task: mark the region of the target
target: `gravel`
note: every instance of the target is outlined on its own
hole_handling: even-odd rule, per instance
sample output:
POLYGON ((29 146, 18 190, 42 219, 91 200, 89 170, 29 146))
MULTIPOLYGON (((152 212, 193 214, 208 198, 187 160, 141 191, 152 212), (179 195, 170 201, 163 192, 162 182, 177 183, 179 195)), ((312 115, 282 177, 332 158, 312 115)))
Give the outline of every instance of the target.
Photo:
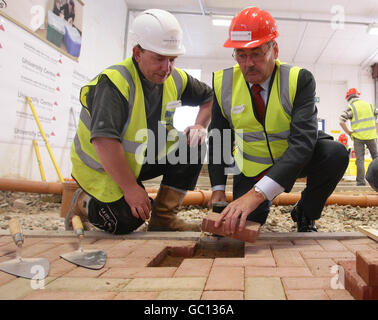
MULTIPOLYGON (((64 218, 60 217, 61 196, 57 195, 46 195, 18 192, 0 191, 0 229, 7 230, 9 221, 13 217, 17 218, 22 226, 23 230, 59 231, 64 230, 64 218)), ((317 221, 318 232, 355 232, 360 225, 367 226, 378 229, 378 207, 372 207, 362 208, 358 207, 331 205, 324 208, 321 219, 317 221)), ((266 232, 296 232, 296 224, 291 220, 290 213, 293 206, 272 206, 266 224, 262 227, 261 231, 266 232)), ((178 216, 188 221, 201 223, 202 219, 209 213, 209 209, 198 206, 186 206, 177 211, 178 216)))

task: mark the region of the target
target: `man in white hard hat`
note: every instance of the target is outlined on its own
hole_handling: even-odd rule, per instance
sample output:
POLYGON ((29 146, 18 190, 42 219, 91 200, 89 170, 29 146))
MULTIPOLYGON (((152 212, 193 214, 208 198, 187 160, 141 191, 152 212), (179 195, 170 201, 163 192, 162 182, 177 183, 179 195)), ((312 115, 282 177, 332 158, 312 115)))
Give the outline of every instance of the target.
POLYGON ((166 11, 152 8, 143 12, 135 18, 130 34, 134 45, 132 56, 106 69, 98 76, 81 90, 81 102, 83 106, 77 132, 71 150, 72 176, 81 188, 73 196, 70 210, 66 216, 66 228, 70 229, 73 215, 78 214, 88 227, 88 222, 100 229, 116 234, 124 234, 134 231, 145 222, 149 220, 148 231, 200 231, 200 225, 186 222, 176 217, 175 209, 181 204, 187 190, 194 190, 201 168, 207 126, 210 120, 212 103, 212 89, 173 65, 177 56, 186 53, 182 41, 183 34, 180 25, 174 16, 166 11), (189 127, 180 135, 173 127, 174 110, 181 105, 201 106, 194 125, 189 127), (152 202, 141 182, 163 175, 156 199, 152 202))

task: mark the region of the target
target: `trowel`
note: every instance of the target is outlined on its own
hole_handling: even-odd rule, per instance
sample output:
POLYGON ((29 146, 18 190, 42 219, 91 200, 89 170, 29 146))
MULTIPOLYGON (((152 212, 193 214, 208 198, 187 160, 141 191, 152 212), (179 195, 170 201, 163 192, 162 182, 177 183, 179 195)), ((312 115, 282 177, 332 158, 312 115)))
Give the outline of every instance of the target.
POLYGON ((81 220, 79 216, 74 216, 72 219, 72 225, 75 233, 78 237, 78 250, 72 252, 66 253, 61 255, 62 258, 74 264, 87 268, 96 270, 100 269, 105 265, 107 256, 105 250, 84 250, 82 247, 82 240, 84 237, 84 229, 81 220))
POLYGON ((19 223, 17 219, 12 218, 9 223, 9 228, 14 241, 17 246, 17 254, 15 259, 8 261, 0 263, 0 270, 13 275, 29 279, 37 280, 41 280, 47 277, 50 268, 50 264, 47 258, 22 258, 21 251, 22 253, 22 246, 24 242, 24 238, 22 230, 19 223))

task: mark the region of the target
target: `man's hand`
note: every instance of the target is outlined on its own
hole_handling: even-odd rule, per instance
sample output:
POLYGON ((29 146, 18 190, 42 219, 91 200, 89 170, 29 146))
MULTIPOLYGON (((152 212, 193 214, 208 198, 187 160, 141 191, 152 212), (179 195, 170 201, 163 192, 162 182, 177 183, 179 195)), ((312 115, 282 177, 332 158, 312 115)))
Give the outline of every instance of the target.
POLYGON ((140 219, 145 220, 149 219, 150 215, 151 207, 151 203, 147 192, 142 187, 137 184, 129 187, 125 190, 124 194, 124 198, 130 207, 132 212, 133 216, 140 219))
POLYGON ((225 234, 231 234, 235 233, 237 225, 239 221, 239 231, 242 231, 244 229, 248 215, 252 212, 265 200, 264 196, 259 193, 255 192, 254 189, 252 189, 241 197, 237 199, 232 202, 224 209, 215 223, 215 227, 218 228, 221 224, 224 219, 225 223, 225 234), (240 216, 240 221, 238 220, 240 216))
POLYGON ((212 204, 216 202, 226 202, 226 195, 225 191, 221 190, 216 190, 218 191, 213 191, 210 200, 209 198, 208 206, 211 210, 212 207, 212 204))
POLYGON ((201 144, 206 141, 205 140, 207 135, 207 132, 205 128, 201 125, 197 124, 197 125, 190 126, 185 129, 183 133, 187 135, 187 140, 188 144, 191 148, 201 144))

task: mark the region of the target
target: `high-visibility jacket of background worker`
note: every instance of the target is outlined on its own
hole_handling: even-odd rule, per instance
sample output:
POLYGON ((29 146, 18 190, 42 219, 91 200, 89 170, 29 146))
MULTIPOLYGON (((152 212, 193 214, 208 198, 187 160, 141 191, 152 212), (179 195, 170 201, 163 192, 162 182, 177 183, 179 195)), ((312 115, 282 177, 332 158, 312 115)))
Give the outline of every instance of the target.
MULTIPOLYGON (((144 93, 138 72, 131 57, 106 69, 87 85, 82 88, 80 99, 83 106, 81 113, 76 136, 71 147, 72 175, 83 189, 98 200, 107 203, 119 200, 123 195, 122 190, 104 170, 100 163, 93 145, 90 141, 90 128, 91 118, 87 106, 87 97, 90 89, 96 85, 102 75, 106 75, 118 89, 128 102, 128 120, 123 129, 123 139, 122 144, 125 156, 132 172, 136 178, 139 176, 146 152, 148 140, 144 93)), ((163 158, 169 153, 177 149, 178 143, 177 131, 173 127, 173 118, 175 109, 187 84, 187 73, 175 67, 173 71, 163 84, 161 123, 166 129, 168 136, 159 153, 157 159, 163 158)))
POLYGON ((269 96, 263 125, 257 120, 253 110, 250 89, 245 80, 238 64, 231 68, 214 72, 214 91, 224 117, 229 121, 231 127, 234 131, 236 145, 234 151, 234 158, 237 165, 240 170, 245 176, 252 177, 256 177, 262 172, 270 167, 281 158, 288 147, 288 139, 290 132, 291 114, 296 93, 299 72, 301 68, 292 66, 282 63, 277 58, 276 63, 276 70, 269 96))
POLYGON ((359 99, 354 101, 348 106, 352 111, 353 115, 351 121, 351 127, 353 131, 352 138, 356 138, 362 140, 369 140, 377 138, 376 126, 374 112, 375 110, 373 105, 359 99))

